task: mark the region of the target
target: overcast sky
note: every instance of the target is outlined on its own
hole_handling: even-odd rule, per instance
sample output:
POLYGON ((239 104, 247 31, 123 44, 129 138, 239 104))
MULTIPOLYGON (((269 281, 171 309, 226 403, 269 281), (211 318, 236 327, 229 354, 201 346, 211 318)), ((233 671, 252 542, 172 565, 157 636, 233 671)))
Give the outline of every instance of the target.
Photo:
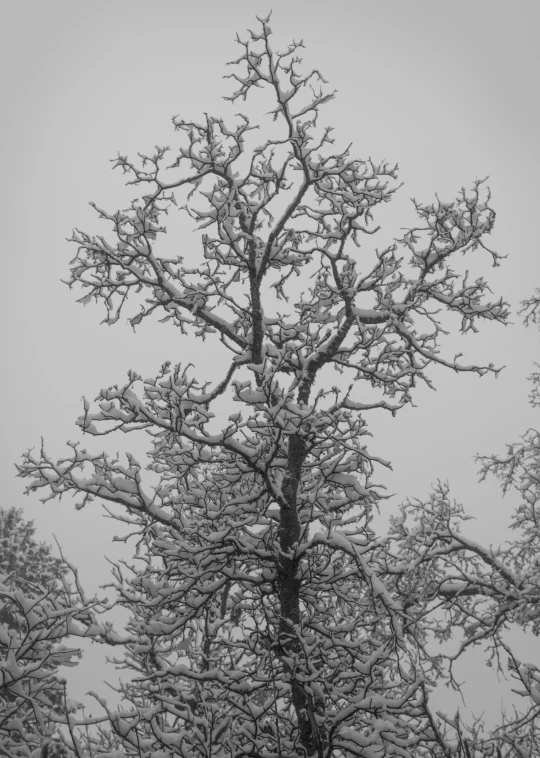
MULTIPOLYGON (((478 521, 469 523, 471 535, 490 543, 506 539, 511 499, 502 500, 496 483, 478 484, 473 454, 498 452, 536 422, 527 401, 527 378, 539 356, 537 331, 522 328, 516 308, 540 283, 538 240, 539 113, 538 96, 540 3, 531 1, 459 0, 453 2, 348 0, 294 2, 129 0, 82 2, 0 1, 2 77, 1 165, 4 177, 0 187, 3 222, 2 381, 3 420, 2 455, 3 506, 23 506, 26 517, 35 519, 40 539, 51 541, 54 532, 70 558, 79 565, 84 582, 92 592, 108 578, 104 552, 114 558, 114 524, 103 519, 99 506, 77 513, 70 502, 41 504, 37 496, 23 497, 23 482, 14 477, 14 461, 44 436, 49 450, 60 457, 67 439, 77 439, 82 395, 93 399, 101 387, 122 382, 129 367, 151 376, 165 360, 191 360, 210 369, 212 352, 186 342, 171 326, 146 324, 135 335, 127 324, 99 325, 104 314, 99 306, 82 307, 63 283, 76 248, 65 241, 75 227, 94 233, 108 232, 88 204, 90 200, 113 212, 133 196, 107 162, 117 155, 151 151, 154 145, 178 145, 170 117, 200 118, 204 112, 231 118, 239 108, 220 99, 231 92, 224 64, 241 54, 233 39, 273 9, 274 49, 303 38, 305 67, 318 67, 338 94, 320 116, 333 127, 338 146, 354 143, 353 155, 398 162, 404 187, 384 214, 385 227, 376 243, 380 248, 416 220, 410 198, 451 200, 461 187, 488 175, 498 221, 489 243, 507 258, 497 270, 480 250, 472 267, 512 304, 514 326, 488 325, 474 338, 449 338, 447 355, 463 350, 465 361, 507 366, 498 378, 433 372, 437 392, 419 390, 416 408, 407 408, 395 419, 371 414, 372 452, 393 462, 393 474, 380 476, 399 501, 407 496, 425 496, 437 478, 448 479, 454 495, 478 521)), ((187 218, 177 248, 187 259, 198 238, 187 218)), ((87 689, 88 669, 81 668, 79 693, 87 689)), ((475 678, 478 694, 487 690, 483 672, 475 678)), ((113 442, 113 449, 130 449, 126 438, 113 442)), ((102 440, 84 440, 96 452, 102 440)))

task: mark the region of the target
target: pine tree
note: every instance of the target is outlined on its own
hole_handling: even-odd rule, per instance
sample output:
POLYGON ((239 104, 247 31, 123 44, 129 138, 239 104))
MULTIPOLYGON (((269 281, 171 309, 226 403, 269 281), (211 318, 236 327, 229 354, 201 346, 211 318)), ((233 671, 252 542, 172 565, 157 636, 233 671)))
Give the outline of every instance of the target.
MULTIPOLYGON (((72 658, 81 652, 62 644, 77 631, 73 622, 84 611, 77 592, 69 584, 71 571, 66 563, 52 554, 51 546, 35 540, 35 528, 33 522, 24 520, 21 508, 0 508, 0 749, 2 754, 12 756, 30 756, 43 749, 50 758, 66 755, 66 749, 60 740, 59 725, 64 721, 66 700, 65 681, 58 674, 59 665, 76 665, 72 658)), ((79 632, 84 633, 86 627, 80 627, 79 632)))

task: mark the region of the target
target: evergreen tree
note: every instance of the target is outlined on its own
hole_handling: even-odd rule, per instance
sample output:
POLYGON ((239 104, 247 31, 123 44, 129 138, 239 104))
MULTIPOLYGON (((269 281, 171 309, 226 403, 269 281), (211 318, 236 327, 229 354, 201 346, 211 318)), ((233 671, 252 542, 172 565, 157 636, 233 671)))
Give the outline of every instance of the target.
POLYGON ((21 509, 0 507, 0 753, 11 756, 34 756, 42 751, 51 758, 66 755, 66 749, 60 738, 59 727, 65 721, 66 703, 65 680, 58 676, 60 665, 77 665, 72 659, 81 652, 63 644, 66 636, 84 632, 86 627, 76 627, 73 622, 84 613, 80 597, 69 583, 71 571, 63 560, 54 556, 48 544, 34 540, 35 528, 33 522, 24 520, 21 509))

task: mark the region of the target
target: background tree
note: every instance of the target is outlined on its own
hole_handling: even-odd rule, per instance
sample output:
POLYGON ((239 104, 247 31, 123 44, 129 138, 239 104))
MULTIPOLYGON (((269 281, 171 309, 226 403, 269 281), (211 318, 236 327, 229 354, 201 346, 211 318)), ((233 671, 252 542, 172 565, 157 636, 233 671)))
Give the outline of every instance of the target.
MULTIPOLYGON (((487 283, 455 268, 462 255, 486 251, 496 266, 500 257, 485 245, 495 217, 482 180, 450 202, 414 203, 419 222, 399 240, 381 251, 370 244, 377 206, 390 200, 397 188, 397 167, 351 157, 349 148, 332 153, 331 128, 318 126, 320 108, 333 97, 319 72, 300 73, 297 42, 281 54, 271 50, 269 20, 261 20, 260 32, 251 32, 231 77, 238 87, 228 100, 245 99, 254 88, 265 87, 273 99, 274 134, 260 144, 253 142, 254 127, 244 114, 233 128, 209 115, 202 122, 172 121, 185 140, 167 166, 167 147, 135 163, 120 155, 114 162, 143 193, 126 211, 95 210, 113 227, 113 241, 76 230, 70 285, 84 288, 83 303, 102 300, 113 325, 133 301, 138 309, 128 317, 133 327, 155 312, 184 332, 219 342, 231 355, 217 382, 199 381, 190 366, 165 363, 156 377, 144 380, 132 370, 125 384, 100 391, 95 410, 86 402, 78 426, 94 436, 145 429, 152 437, 149 466, 160 485, 146 487, 138 460, 91 454, 73 442, 69 456, 55 463, 44 451, 26 454, 19 473, 31 478, 28 490, 48 489, 48 497, 79 493, 83 505, 96 497, 120 505, 139 538, 138 563, 114 569, 119 602, 132 612, 124 637, 125 665, 139 675, 122 689, 130 707, 120 712, 108 711, 110 731, 101 731, 85 749, 106 754, 306 756, 434 755, 495 749, 496 737, 460 739, 458 722, 450 739, 429 706, 430 684, 446 676, 440 658, 429 654, 424 640, 437 626, 425 617, 435 596, 425 589, 424 561, 404 565, 424 539, 422 529, 378 537, 371 527, 373 509, 385 495, 372 479, 376 466, 390 466, 366 449, 366 415, 377 408, 395 414, 411 400, 417 383, 431 384, 428 370, 433 363, 461 372, 496 373, 494 366, 467 365, 440 353, 447 317, 458 316, 462 333, 477 329, 483 319, 506 323, 509 311, 503 300, 489 300, 487 283), (157 255, 164 217, 187 192, 183 208, 206 231, 189 257, 157 255), (330 380, 331 367, 340 373, 339 387, 330 380)), ((444 491, 426 512, 432 523, 448 518, 444 491)), ((90 628, 105 641, 109 632, 94 619, 90 628)), ((462 621, 450 612, 449 624, 462 621)))
POLYGON ((66 707, 76 707, 73 702, 67 700, 65 682, 59 675, 59 667, 75 665, 74 656, 80 655, 80 650, 63 645, 66 637, 84 633, 87 627, 76 624, 88 608, 73 583, 76 578, 65 561, 52 555, 51 546, 34 540, 35 528, 32 522, 24 521, 21 508, 0 509, 0 753, 10 756, 27 756, 39 754, 43 747, 50 758, 65 754, 58 727, 65 722, 66 707))
POLYGON ((23 517, 23 511, 14 507, 7 509, 0 507, 0 573, 10 576, 12 582, 22 589, 26 583, 33 583, 38 579, 45 582, 55 579, 59 581, 66 572, 67 568, 62 560, 53 555, 51 546, 35 540, 35 527, 33 521, 25 521, 23 517))
MULTIPOLYGON (((449 639, 449 629, 460 629, 463 634, 462 641, 450 658, 449 678, 454 685, 452 666, 465 650, 486 643, 490 652, 489 664, 506 677, 510 674, 520 688, 514 691, 530 703, 523 713, 505 714, 502 723, 494 732, 494 736, 512 755, 531 756, 540 753, 540 670, 535 663, 522 663, 509 645, 507 632, 516 627, 538 636, 540 629, 539 509, 540 501, 540 457, 539 432, 531 427, 518 443, 508 445, 506 455, 479 456, 481 479, 491 474, 500 479, 504 495, 512 488, 520 494, 521 501, 512 518, 511 527, 519 537, 498 547, 484 547, 462 533, 461 524, 467 517, 462 506, 450 500, 448 485, 439 484, 427 502, 417 501, 402 506, 400 516, 392 520, 391 538, 399 548, 398 552, 388 551, 392 556, 388 566, 387 582, 394 580, 396 589, 402 593, 404 604, 422 607, 421 623, 416 626, 415 634, 424 642, 429 633, 442 641, 449 639)), ((538 291, 521 305, 525 325, 538 322, 540 295, 538 291)), ((532 373, 531 407, 539 407, 540 374, 532 373)))

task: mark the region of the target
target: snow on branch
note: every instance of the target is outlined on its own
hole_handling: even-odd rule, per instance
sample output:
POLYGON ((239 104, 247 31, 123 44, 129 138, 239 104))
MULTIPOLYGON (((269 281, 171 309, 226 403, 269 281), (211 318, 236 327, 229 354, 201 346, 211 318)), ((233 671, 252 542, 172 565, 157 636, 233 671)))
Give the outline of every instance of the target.
MULTIPOLYGON (((489 639, 496 647, 507 622, 525 626, 538 590, 526 577, 518 548, 486 549, 461 535, 462 508, 450 502, 447 488, 440 484, 428 501, 405 504, 389 535, 376 537, 372 511, 387 497, 376 473, 391 464, 367 445, 369 413, 398 412, 413 400, 418 383, 431 384, 434 363, 460 373, 497 374, 499 368, 462 362, 445 352, 444 338, 455 315, 463 333, 479 330, 485 321, 507 324, 510 310, 481 277, 472 282, 459 261, 482 254, 496 266, 503 257, 486 245, 496 219, 485 182, 477 181, 450 203, 413 201, 417 222, 384 250, 375 247, 379 210, 399 190, 397 164, 356 156, 351 145, 336 149, 331 127, 322 123, 323 107, 335 96, 318 70, 304 71, 298 54, 304 43, 294 42, 281 52, 273 50, 268 16, 239 44, 241 52, 229 77, 237 88, 226 99, 234 104, 260 89, 269 99, 271 138, 254 143, 255 125, 242 113, 229 120, 208 114, 196 121, 174 116, 177 145, 112 161, 141 196, 123 210, 109 211, 93 204, 104 232, 96 235, 75 229, 71 239, 77 248, 68 285, 82 292, 81 303, 101 302, 108 325, 126 318, 133 328, 152 316, 227 352, 228 360, 216 360, 213 375, 201 381, 192 365, 164 363, 156 376, 144 379, 132 370, 124 383, 101 389, 92 404, 85 399, 77 427, 90 438, 143 431, 151 441, 146 467, 133 457, 88 452, 76 441, 58 462, 42 449, 25 453, 18 469, 30 492, 40 492, 46 500, 70 494, 80 508, 95 499, 114 506, 113 517, 129 525, 138 543, 133 561, 113 563, 111 589, 130 617, 121 636, 93 617, 85 633, 122 651, 117 663, 135 676, 119 685, 123 704, 116 711, 96 694, 105 721, 83 739, 74 732, 86 721, 69 717, 78 757, 251 755, 266 758, 399 755, 403 758, 439 758, 502 746, 501 738, 484 738, 478 728, 432 715, 429 690, 435 680, 453 682, 451 663, 427 651, 427 636, 446 639, 457 626, 465 631, 466 645, 489 639), (179 256, 164 254, 167 216, 179 211, 201 231, 179 256), (328 379, 330 368, 345 376, 339 385, 328 379)), ((514 470, 526 460, 513 450, 514 470)), ((523 493, 535 498, 530 482, 523 493)))

